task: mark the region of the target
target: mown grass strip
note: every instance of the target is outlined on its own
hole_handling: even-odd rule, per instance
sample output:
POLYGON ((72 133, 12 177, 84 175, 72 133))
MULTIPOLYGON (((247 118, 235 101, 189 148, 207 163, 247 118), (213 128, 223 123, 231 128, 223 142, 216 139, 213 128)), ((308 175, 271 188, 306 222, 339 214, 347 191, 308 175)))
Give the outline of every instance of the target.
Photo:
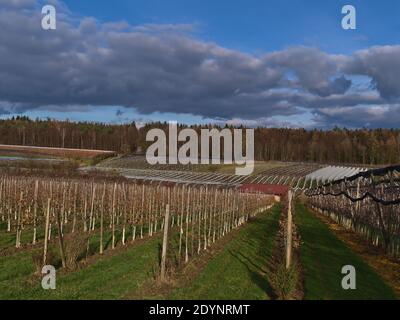
POLYGON ((30 252, 25 252, 0 259, 0 299, 118 299, 123 297, 126 293, 138 289, 145 281, 153 276, 154 268, 157 264, 158 260, 158 248, 160 241, 159 237, 155 237, 114 255, 105 255, 95 262, 83 269, 62 275, 57 275, 57 286, 56 290, 42 290, 40 283, 40 279, 36 279, 33 283, 28 282, 30 277, 34 271, 34 267, 32 261, 30 252))
POLYGON ((174 299, 209 299, 214 300, 223 299, 227 299, 231 300, 240 299, 246 300, 251 299, 269 299, 272 295, 272 290, 268 282, 266 274, 267 262, 272 253, 278 227, 278 222, 281 206, 276 204, 272 211, 258 216, 240 231, 236 236, 223 250, 223 251, 210 261, 202 271, 193 281, 191 285, 186 287, 174 290, 169 298, 174 299))
POLYGON ((395 295, 393 291, 366 263, 331 232, 327 225, 310 212, 303 204, 296 204, 296 223, 298 224, 301 240, 300 255, 304 273, 304 289, 305 299, 319 300, 360 299, 396 299, 395 295), (343 266, 350 265, 355 266, 356 272, 356 290, 344 290, 340 284, 344 276, 341 272, 343 266))

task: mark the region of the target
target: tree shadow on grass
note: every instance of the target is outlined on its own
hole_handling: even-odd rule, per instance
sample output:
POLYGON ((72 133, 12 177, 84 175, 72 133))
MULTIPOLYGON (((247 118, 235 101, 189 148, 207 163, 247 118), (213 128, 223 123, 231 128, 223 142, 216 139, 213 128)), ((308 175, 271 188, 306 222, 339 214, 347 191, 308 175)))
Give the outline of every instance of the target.
POLYGON ((249 274, 253 283, 254 283, 264 292, 272 299, 277 298, 266 276, 263 276, 263 274, 266 274, 266 270, 265 270, 258 265, 254 263, 251 259, 247 257, 240 252, 236 252, 229 250, 230 254, 245 267, 249 274))

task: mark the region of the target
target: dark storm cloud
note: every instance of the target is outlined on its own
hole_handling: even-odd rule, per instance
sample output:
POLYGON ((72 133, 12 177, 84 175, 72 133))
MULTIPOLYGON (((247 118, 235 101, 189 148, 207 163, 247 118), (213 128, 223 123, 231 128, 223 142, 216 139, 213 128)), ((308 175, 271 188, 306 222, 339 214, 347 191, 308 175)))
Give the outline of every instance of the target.
POLYGON ((196 28, 191 25, 161 25, 149 24, 133 26, 125 22, 101 23, 90 17, 76 17, 61 3, 50 1, 57 5, 57 31, 42 31, 40 7, 30 0, 0 1, 0 45, 0 112, 22 112, 36 108, 66 111, 89 106, 108 106, 134 107, 142 114, 161 112, 185 113, 218 119, 241 119, 271 121, 269 117, 301 114, 306 108, 318 115, 319 123, 329 118, 318 110, 325 108, 345 108, 352 110, 362 104, 366 106, 396 100, 400 95, 400 85, 395 78, 400 71, 400 59, 397 47, 377 47, 356 53, 352 56, 332 55, 315 48, 298 47, 256 56, 222 47, 217 44, 196 40, 191 32, 196 28), (367 92, 353 92, 351 75, 364 75, 370 77, 377 91, 373 93, 367 92))
POLYGON ((353 58, 349 60, 344 69, 347 73, 350 73, 369 76, 372 80, 372 82, 383 98, 390 99, 398 99, 400 96, 400 83, 399 79, 400 71, 400 46, 383 46, 379 47, 374 47, 354 53, 353 58))
POLYGON ((316 110, 314 116, 314 120, 318 126, 325 127, 328 123, 331 126, 345 126, 349 128, 399 128, 400 110, 400 105, 378 105, 376 106, 361 106, 345 108, 319 109, 316 110))
MULTIPOLYGON (((159 112, 189 112, 206 116, 229 117, 233 114, 243 116, 249 110, 271 114, 277 113, 276 106, 270 105, 270 98, 255 94, 277 86, 283 78, 282 72, 267 66, 259 59, 242 53, 228 50, 211 43, 203 43, 180 33, 172 33, 156 32, 154 26, 146 26, 144 31, 139 31, 123 25, 100 25, 93 19, 88 18, 81 20, 77 26, 63 20, 57 22, 57 31, 43 31, 40 26, 40 15, 37 11, 29 15, 14 10, 1 10, 0 15, 0 94, 1 100, 17 103, 27 103, 37 105, 88 105, 119 105, 137 108, 141 113, 159 112), (271 108, 259 109, 260 104, 271 108)), ((293 108, 288 108, 282 113, 293 112, 293 108)))
POLYGON ((315 48, 301 47, 280 51, 266 56, 267 63, 278 67, 285 68, 286 71, 292 72, 297 79, 298 87, 307 89, 310 92, 324 97, 333 94, 343 94, 351 87, 351 81, 342 76, 333 80, 329 79, 339 71, 341 66, 345 61, 347 57, 336 55, 330 55, 315 48))
POLYGON ((352 81, 347 79, 343 76, 340 77, 335 79, 331 81, 327 84, 323 86, 313 89, 313 93, 314 92, 318 95, 323 97, 327 97, 335 94, 339 94, 341 95, 347 92, 347 90, 351 88, 352 81))
POLYGON ((309 94, 298 94, 293 96, 291 102, 297 105, 306 106, 313 109, 315 108, 340 107, 353 107, 359 105, 373 105, 381 103, 385 103, 385 100, 379 96, 379 94, 372 92, 355 92, 344 95, 337 94, 326 97, 322 97, 309 94))

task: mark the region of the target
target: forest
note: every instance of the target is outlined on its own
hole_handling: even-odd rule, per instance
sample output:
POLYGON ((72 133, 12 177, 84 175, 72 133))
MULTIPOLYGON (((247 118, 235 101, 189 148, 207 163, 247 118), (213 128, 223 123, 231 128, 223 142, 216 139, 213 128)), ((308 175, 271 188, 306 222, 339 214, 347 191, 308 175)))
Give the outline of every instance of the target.
MULTIPOLYGON (((286 128, 269 128, 257 127, 255 131, 255 160, 265 160, 316 162, 343 164, 378 165, 386 165, 400 162, 400 129, 360 129, 352 130, 344 128, 335 128, 331 130, 325 130, 315 129, 311 130, 286 128)), ((47 119, 43 120, 39 119, 33 120, 24 116, 19 116, 8 119, 0 120, 0 144, 87 149, 109 150, 124 154, 145 150, 149 143, 145 141, 146 132, 152 128, 164 128, 167 133, 168 123, 154 122, 138 127, 135 122, 124 124, 109 124, 97 122, 76 122, 47 119)), ((206 126, 190 126, 196 130, 206 127, 217 127, 214 125, 206 126)), ((181 124, 178 130, 186 127, 181 124)))

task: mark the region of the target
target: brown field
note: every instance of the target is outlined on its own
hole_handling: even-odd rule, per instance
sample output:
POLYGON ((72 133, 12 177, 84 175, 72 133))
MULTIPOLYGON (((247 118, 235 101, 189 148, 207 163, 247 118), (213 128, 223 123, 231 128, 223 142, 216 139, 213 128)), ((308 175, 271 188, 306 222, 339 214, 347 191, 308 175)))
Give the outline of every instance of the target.
MULTIPOLYGON (((144 156, 127 155, 118 158, 108 159, 100 164, 99 167, 124 169, 163 170, 184 171, 212 173, 235 174, 235 168, 238 166, 234 164, 211 164, 207 165, 201 164, 190 164, 186 165, 176 164, 159 164, 153 165, 149 164, 144 156)), ((270 169, 289 166, 292 163, 279 161, 255 161, 254 171, 253 174, 258 174, 270 169)))
POLYGON ((98 157, 107 157, 112 156, 117 154, 113 151, 81 149, 58 148, 42 147, 27 146, 11 145, 6 145, 0 144, 0 153, 5 154, 20 154, 34 156, 45 156, 67 158, 81 158, 90 159, 98 157))

